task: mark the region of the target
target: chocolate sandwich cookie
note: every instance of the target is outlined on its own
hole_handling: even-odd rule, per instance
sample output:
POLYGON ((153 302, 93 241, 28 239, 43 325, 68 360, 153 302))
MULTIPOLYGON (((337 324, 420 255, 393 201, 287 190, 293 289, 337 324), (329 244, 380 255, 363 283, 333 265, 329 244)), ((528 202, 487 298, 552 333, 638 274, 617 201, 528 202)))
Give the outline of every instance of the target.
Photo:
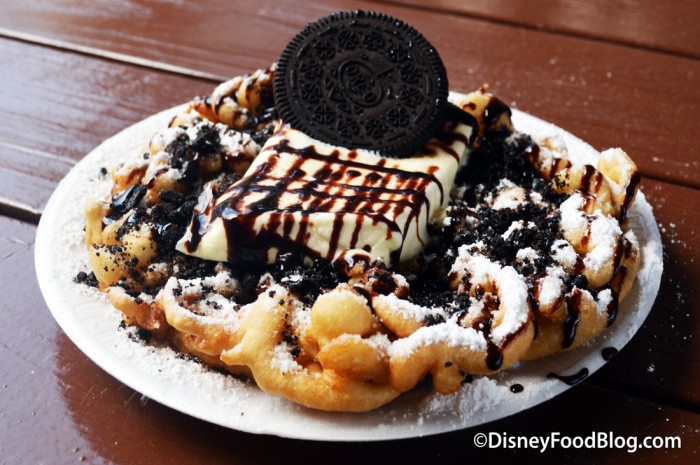
POLYGON ((314 138, 337 146, 374 150, 388 156, 407 157, 425 145, 443 119, 447 108, 448 82, 445 68, 437 51, 417 30, 402 21, 381 13, 357 11, 335 13, 307 25, 288 45, 280 57, 274 80, 274 90, 276 105, 283 120, 314 138))

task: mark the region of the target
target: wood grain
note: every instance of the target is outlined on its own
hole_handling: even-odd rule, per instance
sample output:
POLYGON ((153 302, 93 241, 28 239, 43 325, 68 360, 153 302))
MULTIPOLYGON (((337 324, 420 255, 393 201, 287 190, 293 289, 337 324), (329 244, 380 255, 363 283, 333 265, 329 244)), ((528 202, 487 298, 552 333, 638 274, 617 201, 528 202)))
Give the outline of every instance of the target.
MULTIPOLYGON (((436 44, 447 63, 453 90, 469 91, 489 81, 492 91, 509 103, 563 127, 600 149, 620 145, 632 155, 647 176, 700 187, 700 148, 691 137, 697 130, 697 123, 691 116, 700 97, 700 61, 685 59, 468 19, 387 6, 386 10, 415 24, 436 44), (462 31, 468 31, 476 43, 490 46, 465 48, 462 31)), ((204 8, 191 9, 190 2, 159 8, 137 2, 103 11, 107 3, 79 9, 68 4, 32 3, 28 14, 20 15, 13 1, 0 5, 0 24, 5 21, 17 30, 28 30, 81 44, 130 53, 224 75, 245 72, 273 61, 291 35, 307 21, 335 9, 349 7, 348 2, 308 3, 298 7, 290 0, 281 0, 273 8, 232 1, 227 10, 215 0, 209 0, 204 8), (127 33, 141 21, 141 13, 145 19, 163 21, 162 28, 145 28, 145 36, 127 33), (239 28, 230 28, 225 43, 218 32, 227 28, 225 22, 235 22, 245 9, 249 10, 239 28), (159 36, 167 31, 185 31, 193 35, 159 36), (120 13, 122 7, 140 14, 128 13, 120 13)), ((0 130, 0 144, 76 159, 107 137, 140 118, 211 89, 210 83, 106 60, 8 40, 0 40, 0 57, 12 66, 2 67, 0 95, 11 117, 0 130), (25 89, 25 82, 32 82, 31 93, 25 89)))
POLYGON ((379 0, 379 3, 392 3, 409 5, 432 10, 439 10, 516 25, 521 25, 543 30, 552 31, 674 53, 691 57, 700 57, 700 29, 697 25, 700 14, 700 4, 694 0, 659 1, 655 0, 530 0, 526 2, 519 0, 379 0))
POLYGON ((184 78, 142 68, 11 40, 0 39, 0 60, 13 66, 2 66, 0 77, 3 83, 0 89, 0 98, 6 115, 0 128, 0 144, 25 148, 27 153, 44 152, 48 157, 77 161, 103 140, 118 131, 156 112, 187 101, 196 94, 211 91, 213 84, 197 79, 184 78))
POLYGON ((0 39, 0 62, 13 65, 0 67, 0 97, 5 115, 0 126, 0 183, 3 187, 0 197, 36 210, 42 209, 58 182, 76 162, 105 139, 136 122, 154 113, 187 101, 196 94, 211 92, 212 82, 176 76, 162 72, 5 39, 0 39))
POLYGON ((0 182, 2 186, 2 197, 0 197, 0 204, 14 204, 18 207, 30 211, 41 211, 60 179, 69 171, 76 161, 69 158, 55 156, 38 150, 31 150, 26 147, 18 146, 0 141, 0 182))
POLYGON ((700 302, 698 298, 697 285, 700 280, 700 270, 698 259, 700 252, 697 234, 700 229, 700 222, 695 212, 700 211, 700 191, 651 180, 644 180, 642 189, 652 207, 661 231, 664 250, 664 269, 659 293, 654 306, 644 325, 627 347, 593 378, 596 383, 655 399, 662 399, 700 412, 700 340, 700 302))
POLYGON ((82 354, 55 324, 38 291, 32 263, 35 226, 0 217, 0 261, 13 278, 0 280, 0 355, 3 365, 0 402, 0 438, 6 463, 115 463, 132 465, 166 463, 174 465, 198 463, 217 464, 242 463, 277 464, 282 452, 288 464, 336 463, 341 464, 432 463, 435 459, 457 461, 467 458, 475 463, 500 458, 525 464, 596 463, 657 463, 662 460, 672 460, 676 463, 695 463, 700 415, 585 383, 544 404, 517 415, 476 428, 428 438, 364 444, 360 448, 356 444, 297 441, 241 433, 212 425, 174 411, 141 396, 105 373, 82 354), (570 450, 558 449, 542 453, 531 450, 500 450, 478 449, 472 446, 474 435, 479 432, 513 436, 549 435, 553 430, 567 436, 587 436, 596 431, 611 431, 617 436, 679 436, 682 442, 682 449, 641 450, 632 455, 623 449, 570 450))

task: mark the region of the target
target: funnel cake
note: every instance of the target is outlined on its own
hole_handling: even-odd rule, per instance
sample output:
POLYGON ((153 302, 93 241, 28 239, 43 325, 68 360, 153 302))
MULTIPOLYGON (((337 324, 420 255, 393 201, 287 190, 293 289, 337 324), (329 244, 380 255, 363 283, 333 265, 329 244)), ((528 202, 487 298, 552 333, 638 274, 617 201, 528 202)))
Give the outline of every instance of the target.
POLYGON ((617 308, 632 287, 642 255, 633 232, 627 228, 626 214, 638 190, 639 174, 633 161, 619 148, 603 152, 597 166, 576 164, 559 139, 534 140, 512 127, 509 107, 483 90, 453 99, 443 123, 416 157, 399 159, 322 143, 300 133, 277 117, 272 90, 275 66, 219 85, 211 96, 195 98, 186 110, 155 136, 141 159, 114 166, 112 195, 86 207, 86 240, 91 266, 101 288, 126 321, 211 365, 253 379, 261 389, 318 410, 367 411, 387 403, 429 376, 436 391, 449 394, 476 375, 488 376, 515 363, 575 348, 605 331, 615 320, 617 308), (274 188, 276 197, 265 197, 274 188))

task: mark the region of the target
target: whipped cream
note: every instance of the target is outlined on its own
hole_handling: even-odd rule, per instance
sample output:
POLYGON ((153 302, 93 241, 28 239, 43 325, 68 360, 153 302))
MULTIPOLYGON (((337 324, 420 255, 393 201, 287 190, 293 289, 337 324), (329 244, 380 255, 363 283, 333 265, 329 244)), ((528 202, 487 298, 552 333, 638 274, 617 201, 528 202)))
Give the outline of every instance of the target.
POLYGON ((320 142, 284 124, 266 143, 244 176, 216 200, 207 189, 201 196, 191 225, 177 247, 181 252, 210 260, 273 263, 280 250, 299 249, 308 257, 334 260, 359 256, 370 261, 380 259, 391 265, 415 256, 428 240, 427 226, 447 204, 457 170, 465 163, 476 128, 466 122, 447 122, 443 131, 430 140, 423 151, 410 158, 400 159, 383 157, 374 152, 339 147, 320 142))

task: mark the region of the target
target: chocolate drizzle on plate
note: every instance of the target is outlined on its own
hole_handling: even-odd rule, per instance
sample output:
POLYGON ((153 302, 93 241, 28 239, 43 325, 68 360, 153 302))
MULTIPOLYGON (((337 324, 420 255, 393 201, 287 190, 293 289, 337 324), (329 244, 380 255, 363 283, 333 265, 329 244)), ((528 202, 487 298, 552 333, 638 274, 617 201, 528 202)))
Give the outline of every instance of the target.
POLYGON ((618 351, 619 350, 614 347, 606 347, 601 351, 601 355, 602 357, 605 361, 609 361, 614 357, 617 355, 618 351))
POLYGON ((510 391, 513 393, 519 393, 523 392, 524 388, 521 384, 514 384, 510 387, 510 391))
POLYGON ((558 379, 568 385, 571 386, 578 384, 588 377, 589 373, 589 369, 586 367, 582 367, 578 372, 568 375, 563 375, 557 374, 552 372, 548 373, 547 378, 554 378, 558 379))

